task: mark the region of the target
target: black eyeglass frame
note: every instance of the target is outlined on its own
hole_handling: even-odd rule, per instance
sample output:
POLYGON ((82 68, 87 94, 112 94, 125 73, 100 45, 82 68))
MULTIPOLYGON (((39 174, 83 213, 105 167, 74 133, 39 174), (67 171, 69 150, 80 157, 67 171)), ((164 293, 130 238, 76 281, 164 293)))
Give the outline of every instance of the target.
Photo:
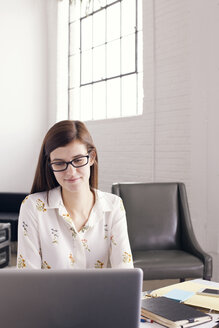
POLYGON ((78 157, 68 162, 63 161, 57 162, 53 162, 48 164, 52 171, 55 172, 61 172, 67 170, 67 169, 70 163, 74 168, 79 168, 87 165, 89 161, 90 156, 89 154, 87 155, 78 157), (53 164, 59 164, 57 163, 62 163, 64 164, 65 162, 66 168, 64 169, 58 170, 54 170, 52 167, 53 164), (84 158, 86 157, 87 158, 87 162, 86 163, 82 165, 78 165, 78 166, 73 164, 73 162, 79 159, 84 158))

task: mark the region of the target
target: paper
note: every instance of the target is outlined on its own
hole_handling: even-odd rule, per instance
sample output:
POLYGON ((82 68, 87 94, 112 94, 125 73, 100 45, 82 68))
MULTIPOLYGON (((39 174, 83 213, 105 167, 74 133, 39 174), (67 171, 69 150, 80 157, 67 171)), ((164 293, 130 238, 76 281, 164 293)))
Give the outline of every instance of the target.
MULTIPOLYGON (((182 303, 186 304, 204 308, 208 309, 213 310, 219 311, 219 298, 216 297, 206 296, 196 294, 196 293, 208 285, 204 284, 206 283, 198 283, 191 281, 187 281, 180 283, 169 286, 155 290, 150 294, 153 296, 163 296, 169 292, 175 289, 179 289, 185 291, 195 292, 195 294, 185 301, 182 303)), ((214 288, 219 290, 219 288, 215 286, 214 288)), ((211 286, 213 286, 212 283, 211 286)))
POLYGON ((165 297, 170 298, 177 301, 182 302, 184 302, 192 296, 195 295, 195 292, 191 291, 187 291, 179 289, 174 289, 168 292, 169 293, 164 294, 165 297))

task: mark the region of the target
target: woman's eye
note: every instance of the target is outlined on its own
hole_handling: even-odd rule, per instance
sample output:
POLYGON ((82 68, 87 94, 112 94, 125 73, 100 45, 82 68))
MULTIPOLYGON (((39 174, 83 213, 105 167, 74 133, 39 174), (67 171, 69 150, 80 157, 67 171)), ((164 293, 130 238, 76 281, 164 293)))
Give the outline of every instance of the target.
POLYGON ((61 166, 65 165, 65 162, 55 162, 57 163, 52 163, 55 164, 57 166, 61 166))

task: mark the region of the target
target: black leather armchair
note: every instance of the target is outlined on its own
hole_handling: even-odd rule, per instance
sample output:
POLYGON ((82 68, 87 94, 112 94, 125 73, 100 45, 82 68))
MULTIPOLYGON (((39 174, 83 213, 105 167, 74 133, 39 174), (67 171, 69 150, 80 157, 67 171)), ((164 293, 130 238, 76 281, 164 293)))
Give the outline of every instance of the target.
POLYGON ((185 187, 184 183, 115 183, 112 187, 112 192, 122 198, 126 210, 128 229, 130 241, 135 267, 140 267, 144 273, 144 280, 167 279, 180 279, 181 282, 186 278, 202 278, 210 281, 212 275, 212 257, 203 251, 197 241, 193 231, 185 187))
POLYGON ((11 225, 11 241, 16 243, 17 239, 18 217, 21 203, 23 201, 27 194, 23 193, 4 192, 0 192, 0 223, 10 223, 11 225))

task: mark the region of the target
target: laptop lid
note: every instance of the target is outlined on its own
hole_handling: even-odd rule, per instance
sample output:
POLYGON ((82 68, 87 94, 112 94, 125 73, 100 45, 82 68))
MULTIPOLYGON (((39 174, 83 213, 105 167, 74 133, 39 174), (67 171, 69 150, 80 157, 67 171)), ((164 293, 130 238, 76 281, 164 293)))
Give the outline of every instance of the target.
POLYGON ((0 323, 2 327, 7 328, 74 328, 123 328, 135 328, 139 327, 142 283, 143 278, 141 269, 106 269, 66 270, 55 271, 33 270, 21 271, 8 269, 0 270, 0 323))

